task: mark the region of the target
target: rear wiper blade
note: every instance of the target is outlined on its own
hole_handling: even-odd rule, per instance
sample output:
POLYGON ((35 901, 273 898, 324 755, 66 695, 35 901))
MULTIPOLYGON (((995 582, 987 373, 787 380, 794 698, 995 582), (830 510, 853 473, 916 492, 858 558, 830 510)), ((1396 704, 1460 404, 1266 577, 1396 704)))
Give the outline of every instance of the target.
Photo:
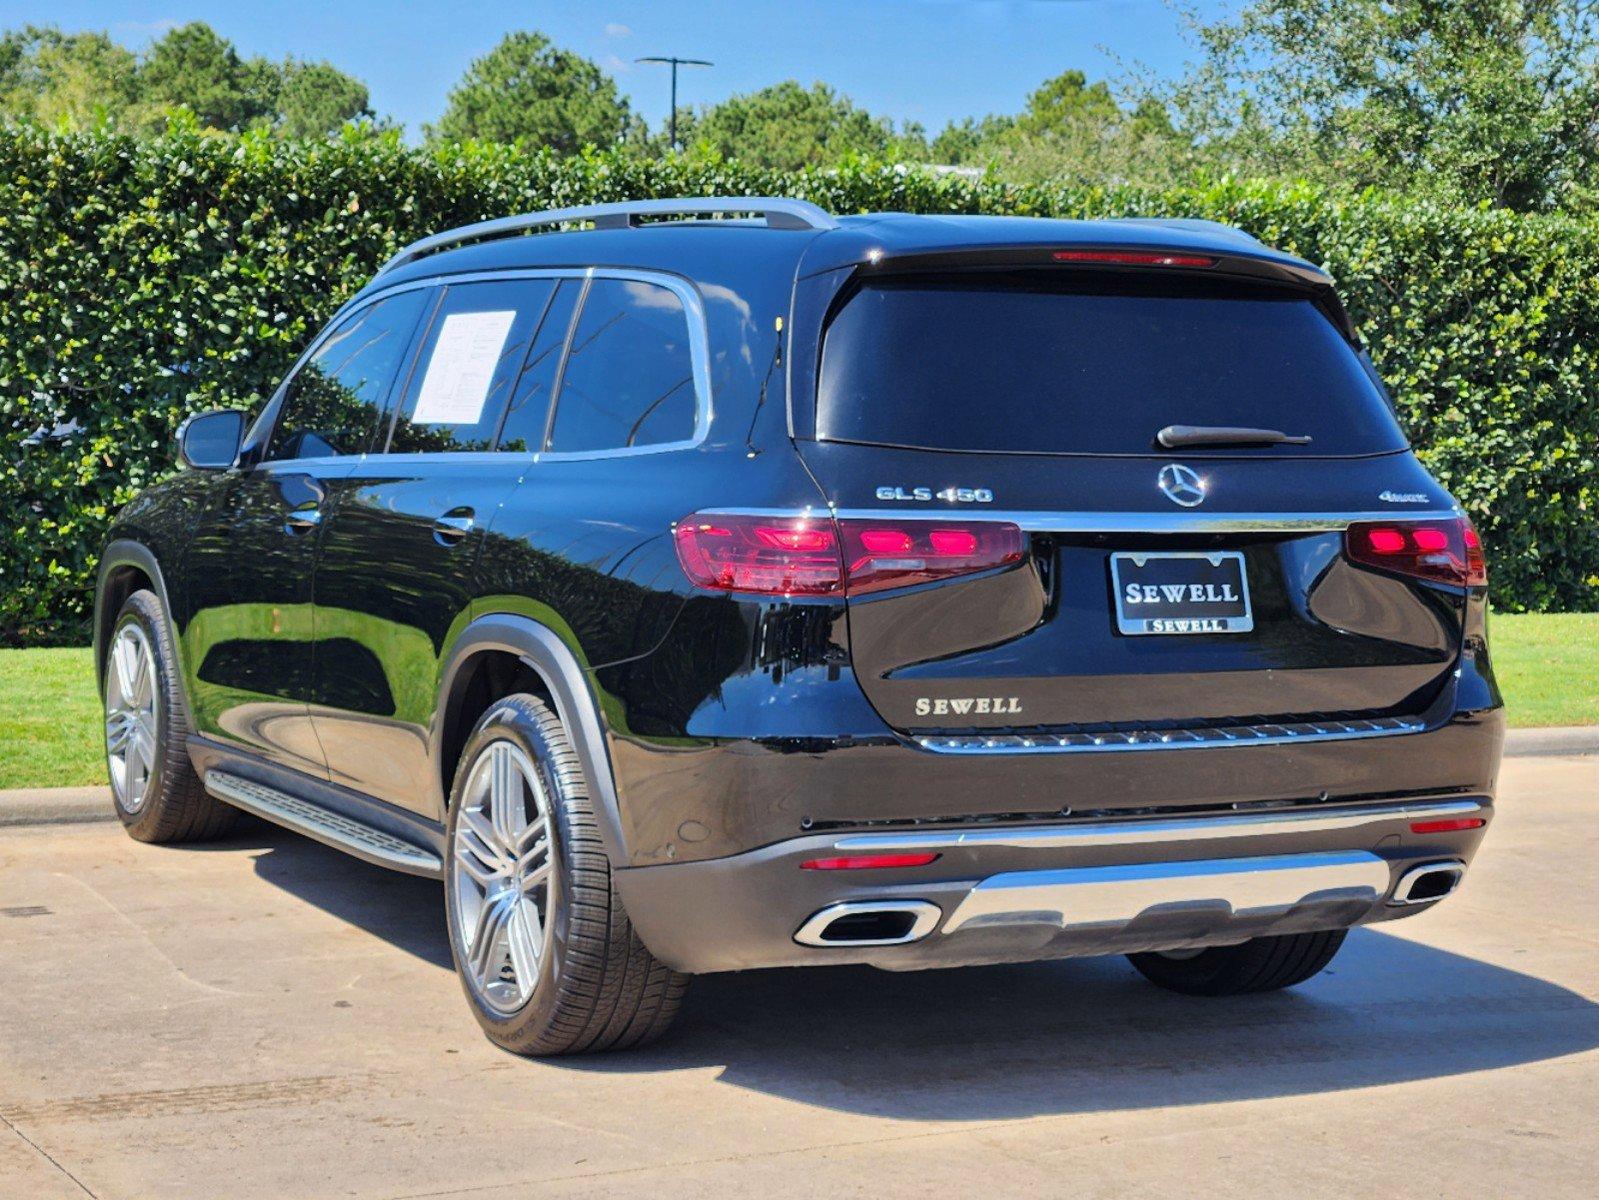
POLYGON ((1285 444, 1301 445, 1310 443, 1312 439, 1307 435, 1291 435, 1278 430, 1248 427, 1174 425, 1167 425, 1156 434, 1156 441, 1162 448, 1171 449, 1185 447, 1215 445, 1258 445, 1265 446, 1285 444))

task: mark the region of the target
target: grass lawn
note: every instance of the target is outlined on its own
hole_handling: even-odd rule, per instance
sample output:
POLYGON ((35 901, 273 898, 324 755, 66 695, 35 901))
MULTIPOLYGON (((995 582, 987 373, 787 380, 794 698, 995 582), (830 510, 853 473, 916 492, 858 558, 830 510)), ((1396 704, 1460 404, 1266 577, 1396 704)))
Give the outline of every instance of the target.
POLYGON ((1510 725, 1520 727, 1599 724, 1599 613, 1543 614, 1490 615, 1489 636, 1498 679, 1506 700, 1510 725))
POLYGON ((99 702, 89 649, 0 649, 0 789, 33 786, 74 786, 107 782, 99 702))
MULTIPOLYGON (((0 650, 0 789, 33 786, 70 786, 105 783, 99 706, 87 649, 0 650)), ((1497 669, 1513 727, 1599 724, 1599 614, 1493 615, 1491 633, 1497 669)))

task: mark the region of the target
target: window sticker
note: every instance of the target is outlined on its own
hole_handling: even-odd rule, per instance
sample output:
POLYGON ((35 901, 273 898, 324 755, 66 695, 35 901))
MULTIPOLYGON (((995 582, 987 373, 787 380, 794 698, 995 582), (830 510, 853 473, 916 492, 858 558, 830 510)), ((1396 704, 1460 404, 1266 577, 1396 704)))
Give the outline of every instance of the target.
POLYGON ((456 313, 446 316, 432 352, 410 423, 473 425, 480 421, 494 373, 516 314, 514 310, 456 313))

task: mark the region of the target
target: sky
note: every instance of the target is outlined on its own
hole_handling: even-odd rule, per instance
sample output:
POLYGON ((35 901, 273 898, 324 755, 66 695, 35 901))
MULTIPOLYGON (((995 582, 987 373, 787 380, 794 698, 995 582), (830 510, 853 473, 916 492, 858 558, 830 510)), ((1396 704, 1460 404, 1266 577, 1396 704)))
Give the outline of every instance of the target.
MULTIPOLYGON (((325 59, 368 83, 373 108, 402 122, 413 139, 442 111, 449 90, 469 65, 511 30, 534 28, 602 65, 653 129, 662 125, 670 104, 667 68, 633 63, 641 55, 709 58, 716 66, 680 70, 679 103, 704 104, 788 78, 827 82, 876 114, 920 122, 933 134, 952 118, 1020 110, 1027 93, 1043 80, 1071 67, 1113 82, 1137 69, 1168 79, 1192 56, 1178 13, 1163 0, 584 0, 486 4, 398 3, 393 0, 274 0, 270 3, 94 2, 11 3, 0 0, 0 27, 52 23, 67 29, 102 29, 136 50, 174 25, 203 19, 247 55, 325 59)), ((1200 13, 1214 17, 1223 7, 1219 0, 1188 0, 1200 13)))

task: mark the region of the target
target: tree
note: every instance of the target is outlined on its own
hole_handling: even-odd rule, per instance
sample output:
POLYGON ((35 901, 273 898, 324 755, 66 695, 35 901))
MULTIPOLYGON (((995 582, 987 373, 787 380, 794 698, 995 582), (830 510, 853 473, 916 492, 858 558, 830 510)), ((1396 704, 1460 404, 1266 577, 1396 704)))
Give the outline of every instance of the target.
POLYGON ((190 110, 202 126, 223 130, 241 130, 271 118, 271 93, 276 82, 271 67, 262 60, 243 61, 232 44, 201 21, 174 28, 152 46, 137 70, 135 85, 139 100, 149 114, 149 124, 163 124, 166 112, 180 107, 190 110))
POLYGON ((929 152, 934 162, 941 164, 963 165, 982 162, 991 156, 993 149, 1002 137, 1016 125, 1016 118, 1004 115, 990 114, 979 120, 967 116, 959 122, 952 121, 931 142, 929 152))
POLYGON ((748 94, 735 96, 695 113, 679 113, 680 138, 700 152, 738 159, 745 164, 781 170, 835 164, 848 155, 896 157, 911 153, 925 153, 925 140, 919 126, 909 125, 897 132, 889 119, 875 116, 819 81, 807 89, 793 79, 748 94))
POLYGON ((348 122, 374 119, 366 84, 325 62, 302 62, 289 57, 278 67, 275 94, 276 129, 283 137, 296 138, 324 136, 338 130, 348 122))
POLYGON ((1589 0, 1254 0, 1234 18, 1197 28, 1204 59, 1170 96, 1184 126, 1205 145, 1212 159, 1240 171, 1309 177, 1343 185, 1429 193, 1451 202, 1543 210, 1593 197, 1599 181, 1599 6, 1589 0))
POLYGON ((171 30, 140 57, 115 43, 106 33, 65 33, 54 27, 26 27, 0 36, 0 114, 53 126, 83 127, 102 122, 140 132, 161 132, 174 112, 186 111, 199 126, 217 130, 269 128, 286 137, 322 136, 336 131, 347 121, 372 118, 366 85, 327 63, 287 59, 279 65, 261 57, 241 58, 232 44, 201 22, 171 30))
POLYGON ((931 151, 937 162, 985 166, 1006 177, 1029 181, 1057 177, 1164 184, 1176 181, 1190 159, 1162 104, 1147 96, 1129 110, 1120 105, 1106 82, 1089 83, 1084 72, 1070 69, 1044 82, 1028 96, 1023 111, 1015 116, 997 115, 950 124, 932 143, 931 151))
POLYGON ((0 112, 51 126, 81 127, 102 120, 114 120, 128 110, 134 99, 133 79, 136 57, 102 33, 67 34, 56 28, 29 26, 0 35, 0 112))
POLYGON ((626 137, 636 122, 612 79, 590 60, 557 47, 541 33, 528 31, 509 34, 489 53, 474 61, 449 95, 446 108, 437 125, 425 128, 430 140, 455 141, 473 138, 506 143, 522 140, 569 154, 590 143, 607 148, 626 137))

